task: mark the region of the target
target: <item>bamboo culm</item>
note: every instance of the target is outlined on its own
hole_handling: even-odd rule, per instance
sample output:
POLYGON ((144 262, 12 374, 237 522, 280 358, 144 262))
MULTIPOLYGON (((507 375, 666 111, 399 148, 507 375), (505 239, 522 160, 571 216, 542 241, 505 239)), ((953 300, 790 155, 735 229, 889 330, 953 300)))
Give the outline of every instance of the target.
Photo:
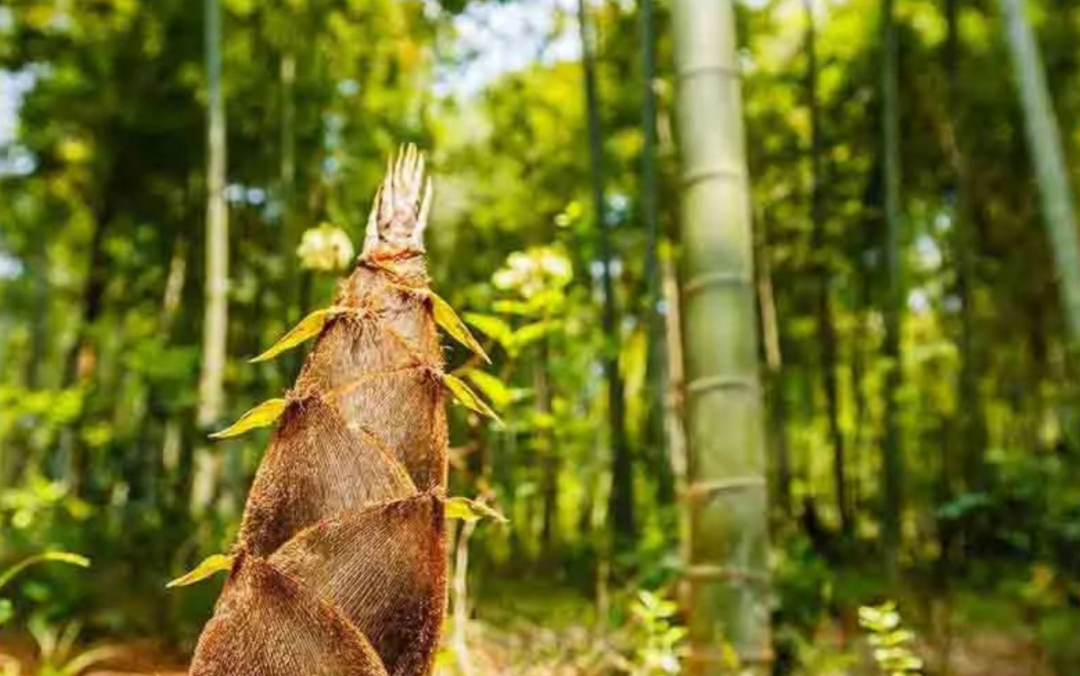
POLYGON ((738 68, 734 1, 677 0, 672 7, 678 89, 678 125, 682 166, 682 301, 688 482, 683 493, 689 520, 685 580, 689 647, 685 662, 686 673, 694 675, 732 673, 767 674, 772 659, 769 620, 767 497, 754 293, 752 240, 738 68), (738 657, 739 669, 732 668, 732 656, 738 657))

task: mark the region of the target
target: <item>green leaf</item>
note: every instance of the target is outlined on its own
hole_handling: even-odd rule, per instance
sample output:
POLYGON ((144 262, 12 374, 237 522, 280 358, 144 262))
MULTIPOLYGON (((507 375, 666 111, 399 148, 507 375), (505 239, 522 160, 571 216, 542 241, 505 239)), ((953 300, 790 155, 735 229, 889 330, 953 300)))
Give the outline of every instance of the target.
POLYGON ((480 502, 462 497, 452 497, 444 501, 445 510, 444 514, 447 519, 458 519, 466 521, 476 521, 482 518, 491 518, 501 523, 508 523, 508 519, 497 511, 480 502))
POLYGON ((538 341, 550 333, 555 326, 555 322, 545 320, 525 325, 514 331, 509 341, 511 347, 514 351, 518 351, 530 344, 538 341))
POLYGON ((482 358, 488 363, 492 362, 479 343, 471 333, 465 324, 450 305, 433 291, 428 293, 432 303, 433 317, 437 325, 441 327, 456 340, 467 347, 482 358))
POLYGON ((206 558, 192 570, 184 575, 167 583, 166 588, 172 588, 191 585, 206 579, 221 571, 231 570, 235 557, 234 555, 215 554, 206 558))
POLYGON ((497 316, 466 312, 464 316, 465 321, 472 325, 483 333, 499 343, 505 345, 512 333, 512 328, 509 323, 497 316))
POLYGON ((90 561, 85 557, 74 553, 57 551, 34 555, 22 560, 0 573, 0 589, 23 570, 35 564, 47 562, 59 562, 85 568, 90 566, 90 561))
POLYGON ((267 426, 272 424, 281 416, 288 404, 287 400, 283 398, 275 398, 266 401, 243 414, 235 423, 223 430, 210 434, 210 438, 219 439, 234 437, 256 428, 267 426))
POLYGON ((909 630, 900 628, 881 635, 882 645, 891 646, 896 646, 913 641, 915 637, 913 633, 909 630))
POLYGON ((268 349, 259 355, 251 359, 248 363, 255 363, 269 360, 319 334, 330 318, 345 311, 345 308, 331 307, 314 311, 304 318, 293 328, 268 349))
POLYGON ((462 380, 450 374, 444 374, 442 379, 444 384, 451 392, 457 400, 470 409, 482 415, 489 417, 498 422, 502 422, 497 414, 462 380))
POLYGON ((511 403, 515 396, 513 391, 497 377, 489 373, 472 368, 462 371, 463 375, 479 389, 482 395, 492 402, 495 406, 501 408, 511 403))
POLYGON ((0 598, 0 626, 2 626, 12 618, 14 614, 14 610, 12 602, 8 599, 4 598, 0 598))
POLYGON ((513 314, 527 316, 536 314, 537 309, 529 303, 523 301, 507 300, 501 300, 493 303, 493 308, 498 312, 506 314, 513 314))

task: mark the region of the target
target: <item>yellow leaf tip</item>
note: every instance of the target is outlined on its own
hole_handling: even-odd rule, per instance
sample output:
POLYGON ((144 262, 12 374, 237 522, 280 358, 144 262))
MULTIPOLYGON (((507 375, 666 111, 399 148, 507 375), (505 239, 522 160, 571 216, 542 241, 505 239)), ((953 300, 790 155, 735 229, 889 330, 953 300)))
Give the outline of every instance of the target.
POLYGON ((42 559, 48 561, 52 561, 65 563, 79 567, 85 568, 89 568, 91 564, 91 560, 87 557, 79 554, 63 551, 51 551, 43 555, 42 559))
POLYGON ((488 365, 492 362, 483 348, 449 303, 432 291, 428 291, 428 297, 431 302, 432 315, 435 322, 457 341, 482 358, 488 365))
POLYGON ((467 521, 476 521, 482 518, 490 518, 501 524, 506 524, 510 521, 501 513, 487 505, 478 501, 463 497, 452 497, 444 500, 444 514, 447 519, 459 519, 467 521))
POLYGON ((165 585, 167 589, 191 585, 206 579, 223 570, 230 570, 235 560, 235 555, 214 554, 206 558, 192 570, 185 574, 170 581, 165 585))
POLYGON ((288 404, 288 400, 284 398, 274 398, 263 402, 257 406, 244 413, 238 420, 228 427, 208 435, 212 439, 222 439, 238 436, 252 429, 271 425, 281 416, 288 404))
POLYGON ((502 420, 488 404, 482 399, 461 379, 456 376, 447 373, 442 376, 443 383, 460 403, 476 413, 488 417, 501 424, 502 420))
POLYGON ((270 360, 282 353, 294 348, 320 333, 329 318, 341 312, 343 308, 334 307, 315 310, 302 319, 273 345, 262 353, 248 360, 249 363, 257 363, 270 360))

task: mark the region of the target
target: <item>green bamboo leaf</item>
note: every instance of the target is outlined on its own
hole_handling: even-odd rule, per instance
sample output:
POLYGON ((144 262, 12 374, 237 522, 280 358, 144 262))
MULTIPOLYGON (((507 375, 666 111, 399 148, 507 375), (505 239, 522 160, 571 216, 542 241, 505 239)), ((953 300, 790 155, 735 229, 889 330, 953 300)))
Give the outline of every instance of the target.
POLYGON ((206 558, 188 573, 167 583, 166 588, 172 588, 191 585, 210 577, 218 572, 231 570, 235 557, 234 555, 215 554, 206 558))
POLYGON ((501 344, 505 345, 512 333, 512 328, 508 322, 498 316, 476 313, 466 312, 463 316, 465 321, 492 339, 501 344))
POLYGON ((497 377, 489 373, 475 369, 470 368, 462 371, 462 375, 477 388, 484 397, 497 407, 502 408, 512 403, 516 394, 503 382, 497 377))
POLYGON ((452 497, 444 501, 445 510, 444 514, 447 519, 458 519, 466 521, 476 521, 482 518, 491 518, 501 523, 508 523, 508 519, 499 512, 484 504, 464 497, 452 497))
POLYGON ((85 557, 71 552, 56 551, 30 556, 20 561, 0 573, 0 588, 4 587, 12 579, 26 568, 43 562, 59 562, 85 568, 90 566, 90 561, 85 557))
POLYGON ((527 316, 536 314, 536 309, 529 303, 523 301, 509 300, 501 300, 493 303, 493 309, 500 313, 527 316))
POLYGON ((488 363, 492 362, 482 347, 469 330, 465 324, 449 304, 434 292, 429 292, 429 296, 432 302, 433 317, 437 325, 441 327, 456 340, 467 347, 482 358, 488 363))
POLYGON ((544 320, 528 324, 523 326, 514 331, 509 341, 512 349, 518 351, 527 346, 540 340, 552 332, 556 325, 553 321, 544 320))
POLYGON ((245 413, 234 423, 225 429, 208 435, 214 439, 220 439, 238 436, 252 429, 271 425, 282 415, 289 402, 283 398, 275 398, 266 401, 245 413))
POLYGON ((249 360, 250 364, 269 360, 319 334, 326 323, 330 318, 344 311, 344 308, 331 307, 314 311, 304 318, 272 346, 259 355, 249 360))
POLYGON ((462 380, 450 374, 443 374, 443 383, 451 392, 459 402, 474 411, 482 415, 489 417, 498 422, 502 422, 497 414, 462 380))

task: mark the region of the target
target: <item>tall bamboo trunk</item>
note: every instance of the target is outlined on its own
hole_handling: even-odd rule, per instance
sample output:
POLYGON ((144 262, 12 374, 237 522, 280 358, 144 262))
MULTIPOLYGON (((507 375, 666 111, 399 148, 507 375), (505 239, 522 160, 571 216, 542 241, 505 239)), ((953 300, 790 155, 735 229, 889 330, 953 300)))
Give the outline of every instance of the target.
POLYGON ((220 0, 205 0, 205 55, 208 90, 207 129, 207 198, 205 244, 205 297, 203 327, 202 358, 199 391, 198 424, 205 428, 220 422, 223 405, 223 387, 226 356, 228 312, 228 217, 224 194, 226 165, 226 129, 224 102, 221 86, 221 15, 220 0))
MULTIPOLYGON (((861 262, 856 268, 856 280, 853 297, 853 310, 856 320, 851 343, 850 372, 852 387, 854 416, 851 448, 849 483, 851 502, 856 513, 862 513, 866 501, 862 482, 872 475, 875 457, 871 450, 878 448, 873 426, 866 374, 870 369, 873 353, 869 348, 871 332, 870 310, 873 306, 875 276, 871 267, 865 262, 861 262)), ((883 160, 882 154, 877 152, 862 193, 862 203, 867 204, 879 204, 881 200, 882 183, 879 179, 883 160)), ((876 229, 879 223, 876 217, 868 214, 862 221, 857 245, 861 251, 868 248, 876 238, 876 229)))
MULTIPOLYGON (((959 304, 959 326, 956 342, 960 360, 960 371, 956 386, 958 406, 955 435, 957 442, 954 457, 945 459, 945 474, 941 480, 946 500, 953 500, 961 491, 982 491, 985 472, 985 423, 978 385, 982 360, 975 337, 975 313, 973 289, 976 279, 976 231, 978 207, 971 198, 971 170, 961 134, 963 127, 963 109, 959 75, 960 49, 959 0, 945 0, 946 34, 943 55, 948 91, 949 115, 947 122, 945 143, 952 171, 948 184, 954 194, 952 240, 956 282, 955 291, 959 304)), ((940 532, 943 567, 949 567, 957 538, 962 534, 951 523, 941 523, 940 532)))
POLYGON ((1073 352, 1080 346, 1080 236, 1078 232, 1073 194, 1058 125, 1049 92, 1038 46, 1032 28, 1025 17, 1023 0, 999 0, 1016 83, 1023 108, 1030 151, 1037 175, 1042 204, 1043 221, 1055 260, 1062 306, 1073 352))
POLYGON ((901 530, 903 457, 898 418, 899 414, 897 398, 902 376, 902 360, 900 334, 904 303, 901 275, 901 240, 902 216, 900 198, 901 186, 899 140, 898 56, 893 0, 882 0, 881 21, 883 44, 882 75, 882 128, 885 229, 884 256, 886 269, 885 324, 885 353, 887 368, 884 389, 884 424, 882 473, 883 497, 882 502, 883 550, 886 568, 891 576, 896 577, 902 536, 901 530))
POLYGON ((687 569, 689 649, 686 670, 691 674, 717 674, 730 672, 729 646, 748 673, 766 674, 770 661, 767 508, 764 446, 758 371, 752 244, 733 0, 677 0, 672 4, 678 89, 679 137, 682 161, 683 333, 686 386, 686 422, 689 484, 683 498, 689 501, 689 536, 687 569))
POLYGON ((804 0, 804 14, 806 22, 807 84, 807 102, 810 120, 810 198, 811 248, 816 276, 817 332, 821 374, 826 403, 829 437, 833 452, 833 476, 836 505, 842 531, 846 536, 851 533, 852 521, 847 491, 845 451, 845 441, 840 424, 839 397, 837 379, 837 338, 830 295, 831 262, 828 254, 823 193, 821 123, 818 96, 818 70, 816 44, 816 30, 813 0, 804 0))
POLYGON ((628 543, 632 540, 635 528, 633 491, 632 460, 625 429, 625 407, 623 382, 619 366, 620 340, 612 266, 612 250, 606 215, 604 187, 602 138, 596 75, 585 0, 578 0, 578 23, 581 43, 590 157, 591 187, 594 217, 601 252, 603 296, 602 321, 606 342, 603 364, 608 387, 608 413, 611 454, 611 487, 609 509, 609 519, 616 542, 628 543))
POLYGON ((646 394, 648 401, 647 423, 648 427, 648 442, 652 448, 651 456, 656 472, 656 500, 661 505, 670 504, 674 497, 674 481, 667 453, 663 414, 663 393, 666 385, 665 362, 666 344, 664 319, 659 310, 661 287, 659 268, 660 233, 657 176, 657 120, 655 90, 655 36, 653 0, 642 0, 640 12, 642 64, 642 101, 641 206, 647 237, 645 315, 648 334, 647 381, 650 385, 646 394))
POLYGON ((787 406, 784 382, 784 369, 777 311, 769 257, 768 244, 764 217, 760 215, 757 241, 757 293, 765 355, 767 405, 769 416, 769 438, 775 477, 772 493, 774 501, 784 515, 790 517, 792 513, 791 496, 792 470, 787 431, 787 406))
MULTIPOLYGON (((665 336, 667 347, 667 379, 664 390, 664 420, 669 462, 678 496, 687 495, 688 480, 685 420, 685 379, 682 346, 682 315, 677 272, 671 255, 661 259, 662 288, 667 308, 665 319, 665 336)), ((679 500, 677 514, 680 559, 684 562, 690 561, 691 544, 690 529, 691 508, 688 500, 679 500)), ((678 589, 678 601, 685 609, 690 607, 690 585, 684 580, 678 589)))
POLYGON ((33 391, 38 389, 42 382, 41 374, 48 350, 49 338, 49 303, 50 287, 47 272, 49 270, 46 237, 35 237, 31 257, 32 264, 28 272, 31 280, 35 311, 30 318, 30 333, 31 339, 25 367, 25 381, 27 389, 33 391))
POLYGON ((88 489, 87 475, 91 465, 91 449, 80 432, 86 420, 93 415, 92 406, 99 401, 93 395, 98 386, 99 342, 94 335, 94 328, 104 313, 109 273, 109 258, 106 245, 108 232, 114 216, 115 198, 112 193, 115 188, 116 172, 114 168, 102 192, 101 203, 95 211, 94 226, 89 247, 87 276, 82 295, 79 321, 75 341, 65 360, 63 382, 66 387, 77 385, 84 388, 84 403, 74 421, 62 430, 56 448, 52 453, 55 474, 67 479, 75 496, 86 497, 88 489))
MULTIPOLYGON (((551 562, 554 558, 558 534, 559 502, 559 492, 558 477, 561 463, 553 432, 548 426, 544 426, 535 436, 539 452, 542 470, 541 489, 543 503, 540 545, 542 562, 551 562)), ((553 396, 550 378, 550 348, 548 339, 544 337, 539 342, 537 360, 534 366, 534 385, 536 413, 542 420, 551 417, 553 396)))
MULTIPOLYGON (((302 223, 297 208, 296 156, 297 150, 296 127, 296 87, 297 51, 291 43, 283 49, 279 61, 280 119, 279 179, 282 205, 282 221, 285 247, 289 262, 286 267, 285 282, 286 317, 290 324, 299 319, 303 311, 301 278, 302 274, 299 258, 295 253, 302 236, 302 223)), ((285 366, 291 370, 296 366, 295 359, 285 360, 285 366)))
MULTIPOLYGON (((682 317, 677 275, 673 261, 669 255, 662 261, 661 268, 664 299, 668 307, 665 320, 665 335, 668 346, 667 380, 665 386, 664 415, 668 449, 668 457, 677 486, 682 492, 688 479, 687 466, 685 426, 685 379, 682 346, 682 317)), ((689 536, 681 538, 684 546, 689 540, 689 536)))

